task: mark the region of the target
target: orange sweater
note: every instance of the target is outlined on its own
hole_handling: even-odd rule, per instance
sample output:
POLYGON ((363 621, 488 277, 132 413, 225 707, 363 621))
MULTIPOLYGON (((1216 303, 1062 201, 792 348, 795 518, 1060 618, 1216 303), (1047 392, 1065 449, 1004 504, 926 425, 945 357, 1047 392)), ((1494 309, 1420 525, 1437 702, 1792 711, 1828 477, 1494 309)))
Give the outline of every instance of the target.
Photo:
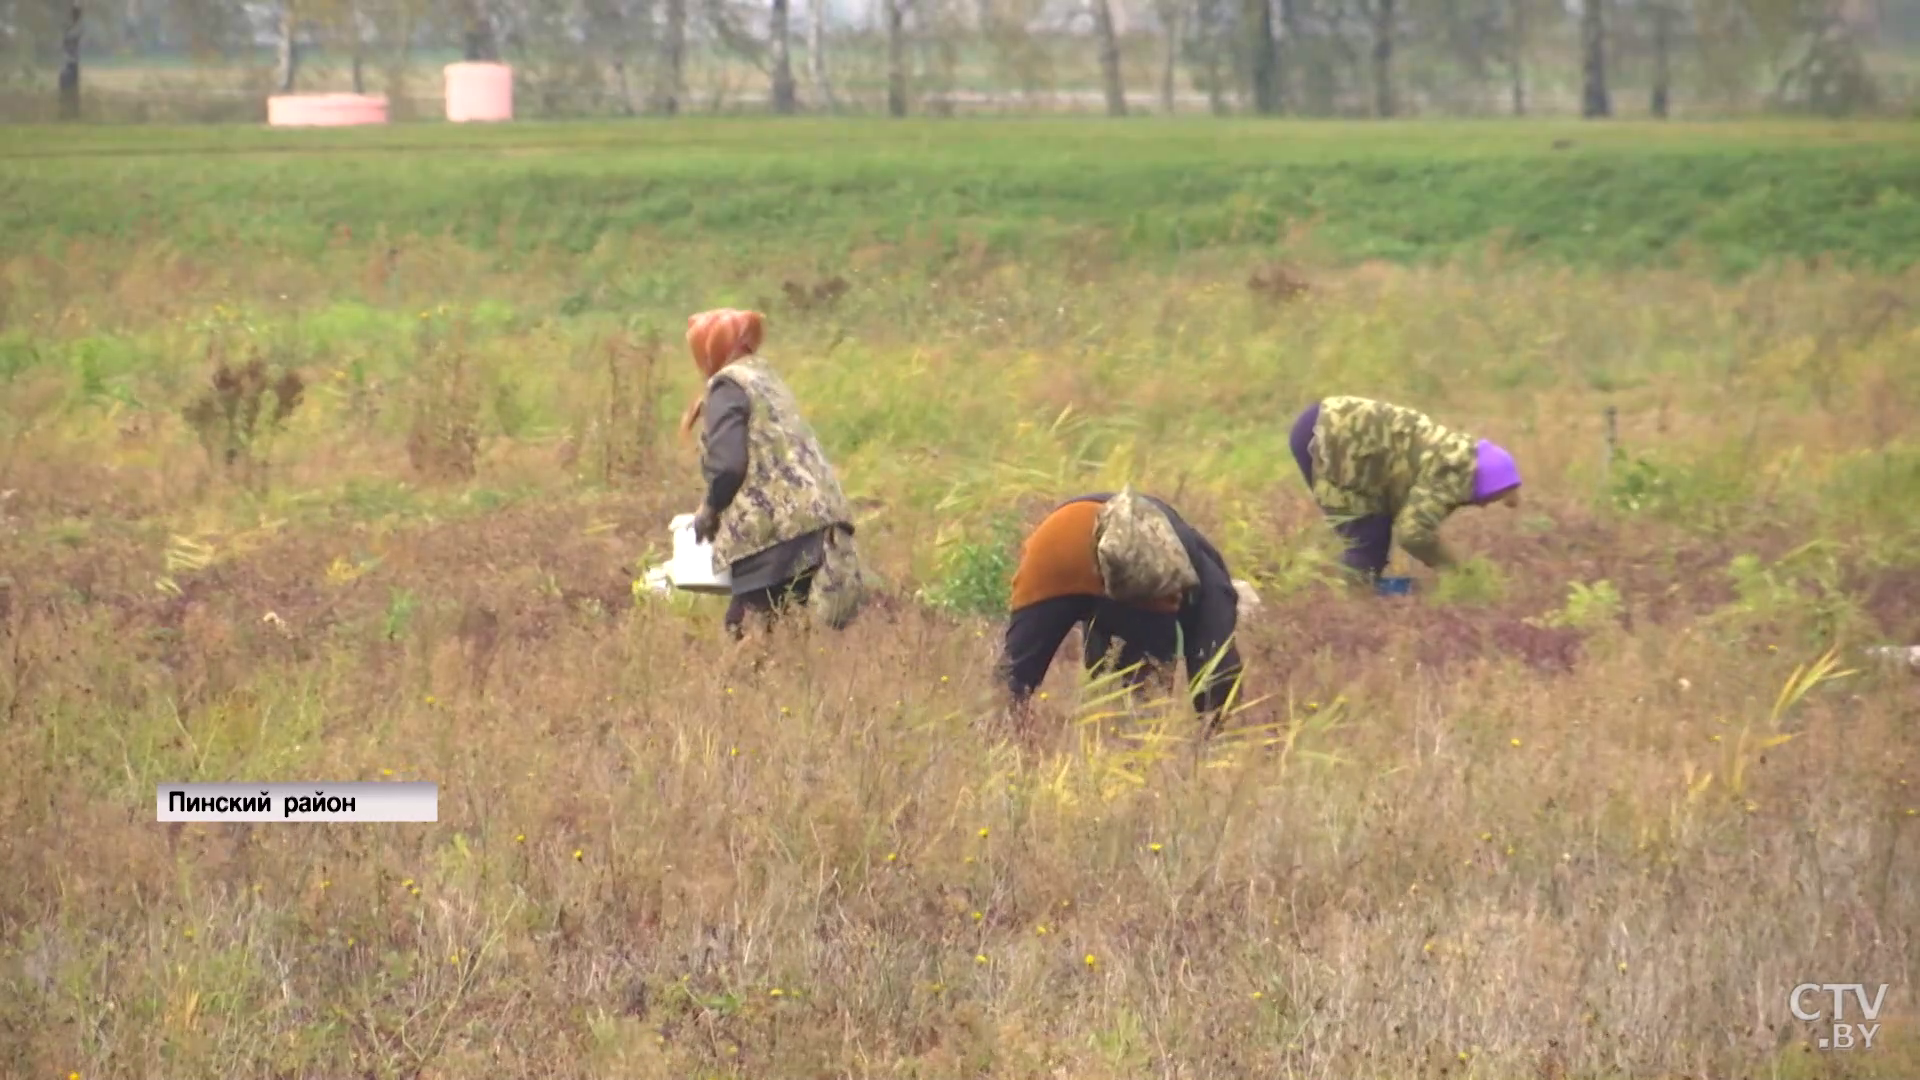
MULTIPOLYGON (((1011 610, 1017 611, 1040 602, 1067 596, 1105 597, 1105 588, 1096 563, 1093 535, 1101 502, 1079 500, 1058 508, 1037 526, 1024 543, 1012 583, 1011 610)), ((1136 606, 1149 610, 1169 614, 1179 611, 1178 597, 1136 606)))

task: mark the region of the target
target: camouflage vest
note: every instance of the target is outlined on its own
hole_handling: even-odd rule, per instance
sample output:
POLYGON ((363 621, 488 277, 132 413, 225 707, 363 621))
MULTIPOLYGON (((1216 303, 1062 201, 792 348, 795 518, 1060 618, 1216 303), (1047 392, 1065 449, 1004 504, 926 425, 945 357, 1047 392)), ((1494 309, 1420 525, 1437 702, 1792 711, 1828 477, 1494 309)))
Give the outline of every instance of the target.
POLYGON ((1454 507, 1471 502, 1477 465, 1476 439, 1443 426, 1417 410, 1360 397, 1335 396, 1323 399, 1310 451, 1314 492, 1324 507, 1358 500, 1367 505, 1353 509, 1367 513, 1397 513, 1416 486, 1454 507))
POLYGON ((727 566, 778 545, 832 525, 852 522, 850 507, 812 429, 802 417, 793 394, 763 358, 750 357, 726 366, 708 381, 709 391, 717 380, 729 380, 746 392, 752 404, 748 427, 749 452, 746 479, 731 505, 721 514, 713 547, 716 566, 727 566))

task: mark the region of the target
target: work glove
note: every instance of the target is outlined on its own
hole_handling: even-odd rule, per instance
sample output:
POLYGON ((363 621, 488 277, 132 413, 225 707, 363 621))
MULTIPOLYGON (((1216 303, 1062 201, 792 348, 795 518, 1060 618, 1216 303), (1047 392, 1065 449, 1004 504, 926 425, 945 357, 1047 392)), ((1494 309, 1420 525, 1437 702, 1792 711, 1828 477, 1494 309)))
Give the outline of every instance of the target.
POLYGON ((709 505, 703 502, 696 514, 693 523, 693 534, 696 542, 704 544, 712 541, 717 535, 719 513, 709 505))

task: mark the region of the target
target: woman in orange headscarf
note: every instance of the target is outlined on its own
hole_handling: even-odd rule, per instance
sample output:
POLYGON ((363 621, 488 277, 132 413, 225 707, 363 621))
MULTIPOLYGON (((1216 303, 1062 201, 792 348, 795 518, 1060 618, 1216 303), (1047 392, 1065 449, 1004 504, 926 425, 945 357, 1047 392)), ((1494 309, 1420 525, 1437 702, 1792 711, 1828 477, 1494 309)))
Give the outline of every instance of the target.
POLYGON ((793 601, 811 606, 824 623, 839 629, 857 612, 863 592, 848 503, 812 429, 801 415, 795 397, 758 351, 764 337, 764 319, 758 312, 718 309, 690 316, 686 340, 706 386, 682 415, 681 432, 690 436, 699 423, 702 471, 709 488, 694 521, 695 539, 713 544, 715 560, 730 569, 732 598, 725 621, 729 632, 738 638, 749 611, 769 617, 793 601))

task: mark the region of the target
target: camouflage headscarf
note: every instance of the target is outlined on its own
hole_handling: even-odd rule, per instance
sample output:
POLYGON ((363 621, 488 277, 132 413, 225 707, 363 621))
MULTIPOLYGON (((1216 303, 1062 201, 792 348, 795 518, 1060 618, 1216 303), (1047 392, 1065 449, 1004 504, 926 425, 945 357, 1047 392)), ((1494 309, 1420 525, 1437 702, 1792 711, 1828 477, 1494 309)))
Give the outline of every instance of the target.
POLYGON ((1128 486, 1102 506, 1097 516, 1094 537, 1096 563, 1108 596, 1118 601, 1138 603, 1180 596, 1200 582, 1191 560, 1167 516, 1128 486))

